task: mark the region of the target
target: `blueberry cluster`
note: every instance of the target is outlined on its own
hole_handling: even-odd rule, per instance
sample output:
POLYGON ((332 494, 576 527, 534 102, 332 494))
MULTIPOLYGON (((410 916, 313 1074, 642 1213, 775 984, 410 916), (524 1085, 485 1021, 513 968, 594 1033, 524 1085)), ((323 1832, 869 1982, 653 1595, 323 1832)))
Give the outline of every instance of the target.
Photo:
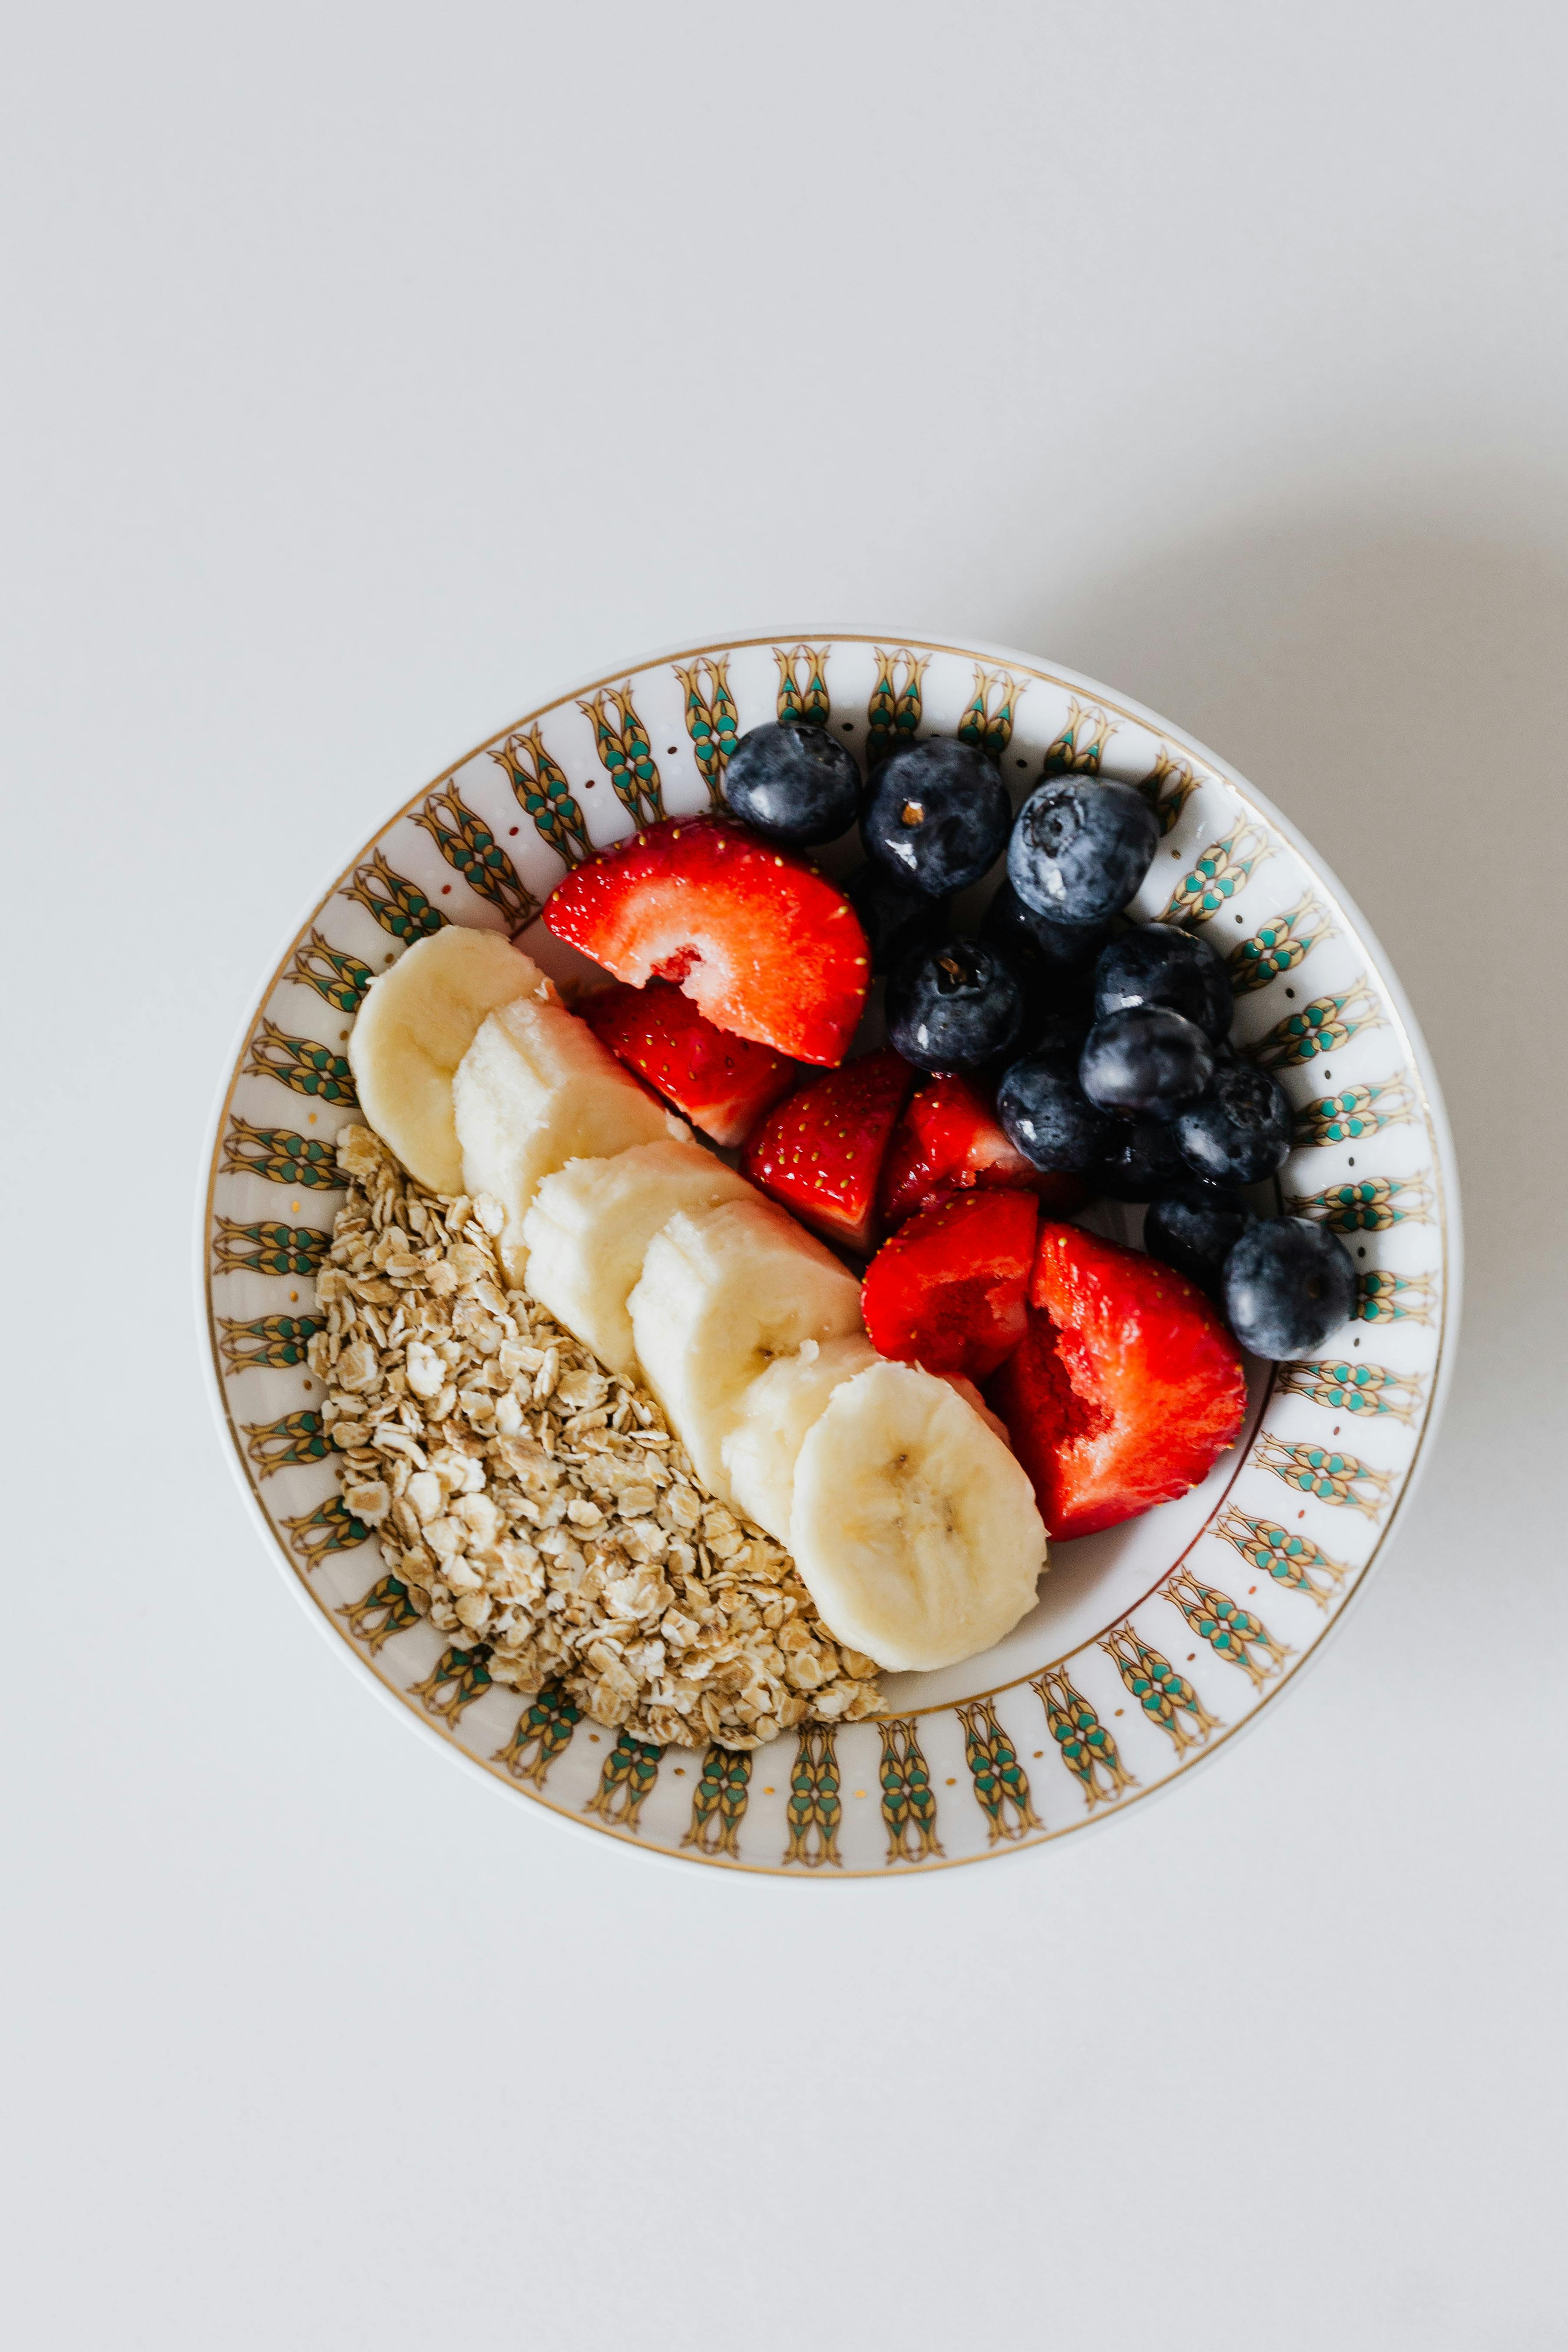
POLYGON ((998 1076, 997 1114, 1013 1144, 1040 1171, 1077 1177, 1090 1192, 1147 1205, 1144 1247, 1215 1297, 1245 1347, 1273 1360, 1310 1356, 1352 1311, 1355 1276, 1348 1251, 1326 1227, 1299 1218, 1256 1219, 1240 1189, 1274 1175, 1289 1149, 1289 1107, 1272 1075, 1239 1058, 1229 1042, 1233 999, 1225 968, 1199 935, 1162 925, 1127 926, 1123 913, 1150 868, 1159 837, 1155 815, 1138 791, 1119 782, 1073 776, 1047 779, 1026 798, 1016 819, 995 763, 965 743, 934 737, 902 745, 884 761, 863 793, 851 753, 823 729, 788 721, 752 730, 731 756, 724 788, 733 812, 770 838, 799 847, 836 838, 858 816, 867 862, 845 885, 869 940, 874 971, 886 974, 889 1040, 907 1061, 924 1070, 981 1069, 998 1076), (1006 871, 974 938, 952 929, 952 900, 990 871, 1005 851, 1006 871))

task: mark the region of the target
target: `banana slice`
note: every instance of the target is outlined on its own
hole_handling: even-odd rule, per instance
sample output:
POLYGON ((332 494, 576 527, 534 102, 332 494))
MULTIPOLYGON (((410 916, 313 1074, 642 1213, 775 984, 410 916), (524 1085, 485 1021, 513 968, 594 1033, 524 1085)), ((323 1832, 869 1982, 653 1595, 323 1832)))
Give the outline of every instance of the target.
POLYGON ((721 1442, 721 1454, 736 1507, 779 1541, 788 1547, 796 1459, 807 1433, 820 1416, 835 1389, 880 1360, 862 1332, 820 1341, 807 1340, 796 1353, 775 1360, 744 1391, 736 1422, 721 1442))
POLYGON ((900 1362, 880 1361, 835 1389, 802 1444, 795 1463, 789 1546, 823 1620, 838 1638, 890 1670, 929 1669, 956 1663, 991 1647, 1030 1610, 1046 1557, 1046 1538, 1028 1477, 1010 1452, 947 1382, 900 1362))
POLYGON ((522 1221, 527 1289, 539 1302, 613 1370, 633 1375, 638 1362, 626 1301, 639 1276, 649 1241, 678 1210, 701 1210, 729 1200, 757 1198, 752 1187, 715 1156, 694 1142, 666 1140, 637 1145, 613 1157, 576 1160, 542 1180, 522 1221))
POLYGON ((347 1054, 364 1118, 420 1183, 447 1196, 463 1190, 462 1157, 453 1117, 453 1076, 483 1021, 498 1007, 548 985, 540 969, 500 932, 448 926, 410 946, 397 962, 371 983, 351 1032, 347 1054))
POLYGON ((628 1305, 637 1360, 705 1486, 726 1502, 731 1496, 722 1457, 722 1442, 741 1414, 745 1391, 776 1357, 794 1354, 806 1339, 823 1340, 862 1330, 858 1285, 835 1257, 775 1205, 755 1197, 673 1216, 651 1240, 628 1305))
POLYGON ((500 1247, 510 1280, 521 1286, 524 1266, 523 1221, 539 1182, 573 1159, 606 1157, 651 1141, 691 1139, 689 1127, 660 1106, 601 1045, 584 1023, 554 1002, 533 997, 505 1005, 484 1021, 458 1067, 452 1092, 456 1128, 462 1149, 462 1183, 467 1192, 491 1193, 506 1211, 500 1247))

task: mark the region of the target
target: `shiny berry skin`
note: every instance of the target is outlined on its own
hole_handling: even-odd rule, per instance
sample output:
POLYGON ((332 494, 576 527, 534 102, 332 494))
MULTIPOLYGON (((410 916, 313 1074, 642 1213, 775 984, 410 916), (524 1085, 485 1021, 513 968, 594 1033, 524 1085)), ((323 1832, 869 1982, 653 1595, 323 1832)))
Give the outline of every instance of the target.
POLYGON ((732 813, 765 839, 798 847, 823 844, 837 838, 855 823, 861 791, 859 771, 849 750, 822 726, 783 719, 752 729, 736 744, 722 775, 723 796, 732 813))
POLYGON ((1110 1149, 1092 1175, 1092 1189, 1100 1194, 1125 1202, 1148 1202, 1191 1178, 1191 1171, 1182 1157, 1170 1125, 1156 1121, 1118 1122, 1110 1149))
POLYGON ((1201 1029, 1182 1015, 1152 1006, 1113 1013, 1096 1023, 1086 1040, 1079 1064, 1079 1079, 1087 1097, 1101 1109, 1139 1119, 1172 1120, 1198 1101, 1210 1085, 1215 1067, 1212 1045, 1201 1029))
POLYGON ((1174 1121, 1174 1136, 1184 1157, 1195 1172, 1215 1181, 1244 1185, 1263 1181, 1279 1170, 1290 1148, 1292 1121, 1289 1105, 1274 1074, 1251 1064, 1237 1061, 1217 1065, 1208 1094, 1174 1121))
POLYGON ((870 943, 873 971, 883 974, 908 955, 936 945, 949 929, 950 898, 932 898, 911 889, 882 866, 868 861, 852 873, 843 886, 870 943))
POLYGON ((973 747, 949 739, 928 739, 894 751, 875 772, 861 824, 861 836, 868 856, 916 889, 931 896, 954 893, 979 880, 1004 852, 1011 822, 1011 804, 994 763, 973 747))
POLYGON ((1026 906, 1005 876, 997 887, 982 920, 982 936, 1006 952, 1037 956, 1052 971, 1079 972, 1088 966, 1109 940, 1114 918, 1095 924, 1068 924, 1026 906))
POLYGON ((996 951, 975 940, 952 937, 935 948, 903 959, 887 982, 886 1011, 889 1042, 907 1061, 924 1070, 952 1070, 974 1067, 1007 1052, 1017 1041, 1024 1021, 1024 996, 1013 971, 996 951))
POLYGON ((1139 889, 1160 839, 1158 822, 1149 803, 1131 786, 1076 777, 1047 780, 1025 802, 1012 830, 1007 855, 1007 877, 1025 905, 1061 923, 1100 924, 1126 906, 1139 889))
POLYGON ((1129 929, 1102 950, 1096 963, 1094 988, 1095 1018, 1151 1004, 1180 1013, 1201 1028, 1216 1044, 1229 1034, 1235 1004, 1226 968, 1207 943, 1196 933, 1157 923, 1129 929))
POLYGON ((1229 1187, 1209 1184, 1190 1176, 1150 1202, 1143 1224, 1144 1251, 1190 1278, 1212 1297, 1218 1297, 1226 1259, 1252 1221, 1252 1213, 1239 1192, 1229 1187))
POLYGON ((1333 1331, 1352 1317, 1355 1297, 1355 1268, 1347 1250, 1329 1227, 1308 1219, 1286 1216, 1256 1223, 1237 1241, 1225 1263, 1222 1300, 1228 1321, 1240 1343, 1258 1357, 1276 1361, 1311 1358, 1333 1331))
POLYGON ((1011 1066, 998 1088, 997 1114, 1007 1138, 1033 1166, 1045 1171, 1093 1179, 1117 1142, 1117 1122, 1087 1100, 1077 1079, 1080 1034, 1065 1020, 1050 1024, 1035 1051, 1011 1066))

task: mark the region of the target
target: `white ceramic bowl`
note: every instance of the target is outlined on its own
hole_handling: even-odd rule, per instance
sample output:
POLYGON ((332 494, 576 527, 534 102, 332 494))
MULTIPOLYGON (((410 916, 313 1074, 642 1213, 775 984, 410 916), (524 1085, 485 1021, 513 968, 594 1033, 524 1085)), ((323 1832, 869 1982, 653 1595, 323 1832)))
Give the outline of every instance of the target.
POLYGON ((448 1747, 536 1804, 611 1836, 710 1865, 823 1879, 927 1871, 1039 1845, 1121 1811, 1215 1754, 1296 1679, 1370 1572, 1405 1507, 1443 1401, 1457 1319, 1460 1231, 1452 1149, 1430 1060, 1387 961, 1334 877, 1279 813, 1221 761, 1151 713, 1083 678, 994 646, 933 645, 890 632, 789 631, 651 658, 560 697, 479 747, 393 814, 350 869, 331 877, 268 982, 225 1089, 213 1140, 199 1250, 215 1397, 244 1487, 289 1580, 348 1658, 448 1747), (1279 1177, 1286 1206, 1333 1223, 1358 1261, 1360 1311, 1315 1364, 1257 1369, 1248 1431, 1200 1489, 1135 1521, 1057 1550, 1034 1612, 993 1652, 943 1673, 888 1677, 883 1719, 783 1738, 749 1758, 649 1747, 587 1722, 547 1693, 528 1704, 408 1611, 365 1530, 343 1510, 320 1429, 320 1391, 304 1360, 319 1264, 338 1198, 331 1139, 354 1110, 343 1046, 359 992, 411 940, 443 920, 508 929, 558 974, 574 962, 535 919, 567 863, 654 818, 709 806, 735 735, 792 711, 824 719, 862 754, 873 737, 960 733, 992 751, 1019 799, 1047 772, 1091 772, 1138 784, 1161 814, 1163 843, 1133 912, 1203 924, 1237 977, 1237 1039, 1275 1067, 1298 1114, 1297 1145, 1279 1177))

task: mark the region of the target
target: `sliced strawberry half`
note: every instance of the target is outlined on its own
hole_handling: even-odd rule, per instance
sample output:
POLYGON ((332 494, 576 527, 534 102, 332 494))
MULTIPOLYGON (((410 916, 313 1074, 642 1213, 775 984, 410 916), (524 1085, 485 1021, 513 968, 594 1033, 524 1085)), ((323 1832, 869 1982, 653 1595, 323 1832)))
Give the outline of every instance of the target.
POLYGON ((676 985, 657 980, 641 990, 618 983, 583 999, 577 1008, 601 1042, 716 1142, 728 1147, 742 1143, 762 1116, 788 1091, 797 1076, 798 1065, 771 1048, 718 1028, 676 985))
POLYGON ((1031 1476, 1047 1532, 1061 1540, 1103 1529, 1181 1495, 1205 1477, 1217 1455, 1235 1443, 1246 1418, 1247 1392, 1240 1351, 1212 1306, 1194 1284, 1145 1255, 1115 1244, 1075 1226, 1053 1223, 1043 1226, 1031 1279, 1026 1335, 987 1385, 987 1398, 1006 1423, 1015 1452, 1031 1476))
POLYGON ((1031 1192, 997 1191, 958 1194, 910 1218, 882 1247, 866 1272, 861 1305, 868 1335, 881 1355, 917 1363, 934 1374, 959 1374, 979 1381, 994 1371, 1024 1338, 1027 1322, 1026 1294, 1034 1252, 1037 1203, 1031 1192))
POLYGON ((1090 1196, 1075 1177, 1039 1171, 1014 1147, 982 1094, 965 1077, 952 1074, 933 1077, 915 1093, 894 1136, 884 1164, 880 1205, 885 1221, 891 1225, 957 1192, 996 1187, 1031 1190, 1057 1214, 1069 1214, 1090 1196))
POLYGON ((743 1171, 759 1186, 819 1232, 865 1255, 872 1248, 877 1230, 876 1200, 881 1162, 916 1074, 895 1051, 888 1048, 812 1079, 779 1106, 752 1133, 743 1158, 743 1171))
POLYGON ((720 818, 701 817, 657 824, 578 866, 557 886, 542 910, 547 927, 635 988, 660 976, 676 982, 718 1026, 807 1063, 835 1066, 843 1060, 861 1015, 869 979, 869 951, 860 923, 847 898, 806 862, 720 818))

